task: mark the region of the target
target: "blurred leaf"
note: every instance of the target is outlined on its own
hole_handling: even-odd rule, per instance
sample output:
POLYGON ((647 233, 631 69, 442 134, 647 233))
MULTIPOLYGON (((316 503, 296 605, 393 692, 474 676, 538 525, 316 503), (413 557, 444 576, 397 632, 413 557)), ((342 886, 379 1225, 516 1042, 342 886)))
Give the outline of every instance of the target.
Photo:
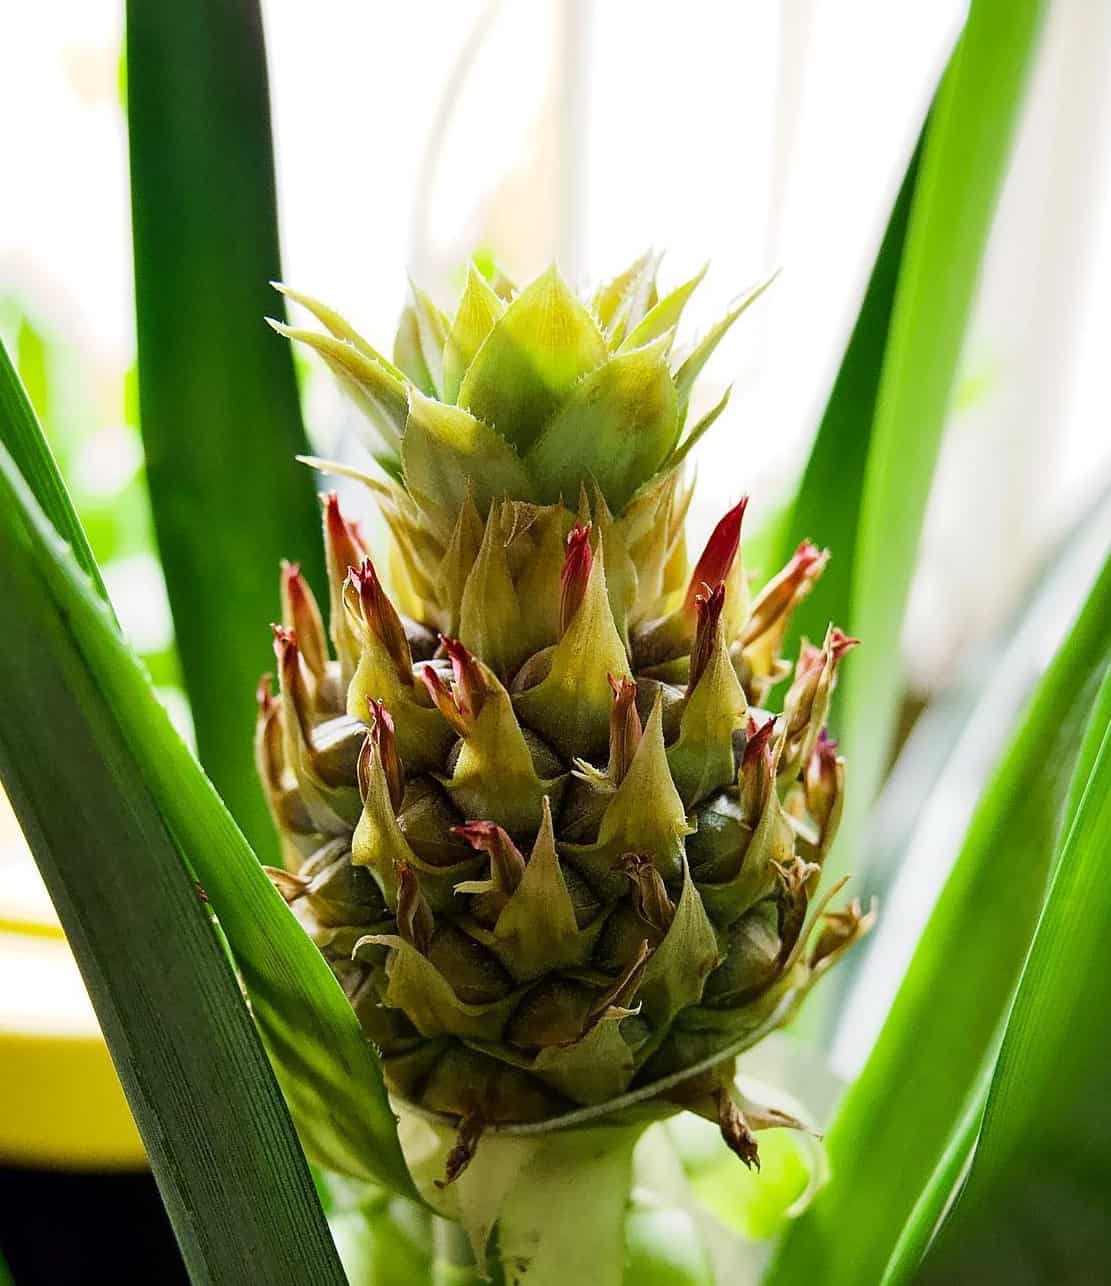
POLYGON ((925 1281, 953 1283, 1087 1283, 1106 1279, 1111 1233, 1108 1180, 1111 1170, 1111 1106, 1108 1101, 1106 1019, 1111 1010, 1111 973, 1104 965, 1111 896, 1107 857, 1111 849, 1111 670, 1109 666, 1087 728, 1070 797, 1073 807, 1053 881, 1007 1023, 989 1094, 983 1124, 965 1188, 926 1265, 925 1281))
MULTIPOLYGON (((142 668, 38 510, 24 514, 24 524, 36 534, 29 550, 40 582, 62 608, 91 680, 108 706, 154 802, 205 889, 248 987, 253 1010, 305 1144, 313 1158, 339 1171, 379 1180, 405 1194, 415 1195, 401 1153, 378 1062, 332 972, 272 886, 222 801, 173 727, 142 668)), ((137 911, 146 905, 131 883, 127 899, 137 911)), ((0 379, 0 409, 11 398, 0 379)), ((0 419, 0 437, 6 434, 6 422, 0 419)))
POLYGON ((47 342, 28 317, 23 316, 20 321, 16 344, 16 362, 20 377, 34 411, 40 419, 46 420, 49 414, 50 394, 47 342))
POLYGON ((154 535, 151 529, 149 504, 142 476, 136 476, 120 491, 109 497, 78 496, 81 512, 81 519, 91 546, 100 562, 105 564, 115 559, 154 549, 154 535))
POLYGON ((289 1283, 344 1281, 295 1133, 240 992, 239 984, 135 758, 143 742, 115 716, 111 694, 99 685, 79 639, 91 627, 120 644, 107 609, 73 565, 72 553, 49 525, 6 449, 0 446, 0 562, 5 568, 5 593, 0 599, 0 684, 5 706, 0 728, 0 773, 59 913, 113 1053, 191 1276, 196 1282, 289 1283))
POLYGON ((827 879, 842 874, 885 770, 898 711, 902 678, 901 631, 923 518, 983 255, 1044 10, 1043 0, 1006 4, 996 0, 972 0, 969 17, 941 85, 926 134, 910 214, 870 436, 853 557, 849 609, 844 627, 864 640, 868 661, 845 668, 839 728, 852 779, 839 841, 826 864, 827 879))
POLYGON ((52 452, 37 423, 33 409, 4 346, 0 342, 0 443, 7 449, 34 497, 59 535, 72 547, 72 554, 78 565, 91 579, 103 599, 107 602, 107 594, 89 544, 57 468, 52 452))
POLYGON ((907 945, 905 953, 896 950, 900 970, 950 870, 940 854, 955 854, 984 784, 999 759, 1044 668, 1044 660, 1061 644, 1103 561, 1111 531, 1111 483, 1110 479, 1030 572, 1015 609, 1001 627, 963 659, 951 685, 932 698, 916 722, 871 813, 855 862, 854 877, 885 908, 888 894, 910 880, 922 900, 920 914, 911 922, 901 915, 897 930, 882 915, 879 928, 843 960, 808 1004, 811 1010, 820 1009, 830 1028, 853 1021, 856 981, 872 997, 875 974, 889 977, 884 996, 893 996, 897 982, 889 949, 897 933, 907 945), (917 878, 922 867, 930 868, 924 879, 917 878))
POLYGON ((345 1206, 329 1214, 329 1224, 349 1281, 359 1286, 410 1286, 428 1279, 431 1267, 431 1247, 430 1222, 420 1208, 399 1198, 389 1199, 380 1190, 360 1205, 345 1206))
POLYGON ((156 687, 163 686, 181 687, 181 679, 178 656, 175 648, 170 647, 157 652, 143 654, 142 660, 152 682, 156 687))
POLYGON ((714 1286, 714 1281, 695 1221, 684 1209, 640 1201, 630 1209, 625 1222, 626 1253, 624 1282, 629 1286, 714 1286))
POLYGON ((956 1129, 929 1179, 916 1200, 899 1236, 884 1272, 880 1286, 895 1286, 912 1280, 939 1223, 951 1202, 967 1166, 981 1128, 990 1076, 983 1074, 956 1129))
POLYGON ((760 1168, 758 1172, 739 1168, 735 1154, 719 1150, 713 1163, 691 1175, 692 1191, 725 1225, 751 1241, 767 1240, 779 1234, 790 1218, 788 1211, 807 1189, 811 1176, 806 1148, 790 1130, 769 1130, 760 1136, 760 1168))
POLYGON ((262 323, 282 305, 267 283, 280 274, 266 69, 261 21, 256 0, 204 0, 188 6, 133 2, 127 5, 127 81, 141 411, 151 501, 202 761, 261 857, 276 860, 276 839, 255 775, 252 753, 255 684, 270 660, 267 625, 277 612, 276 568, 283 554, 299 561, 317 590, 324 588, 318 516, 310 473, 293 462, 306 449, 289 347, 262 323))
POLYGON ((1042 903, 1062 807, 1095 686, 1111 658, 1111 558, 1105 564, 1071 632, 1038 687, 1015 736, 980 801, 957 862, 929 922, 871 1058, 845 1098, 827 1139, 833 1177, 806 1215, 789 1230, 770 1281, 785 1284, 817 1278, 828 1286, 878 1280, 913 1204, 937 1164, 966 1105, 1012 995, 1042 903))

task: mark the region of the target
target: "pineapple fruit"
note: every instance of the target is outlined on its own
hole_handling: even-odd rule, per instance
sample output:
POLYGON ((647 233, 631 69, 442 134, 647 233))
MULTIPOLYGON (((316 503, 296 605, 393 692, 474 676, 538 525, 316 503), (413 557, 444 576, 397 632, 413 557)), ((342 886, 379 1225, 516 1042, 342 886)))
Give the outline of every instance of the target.
POLYGON ((751 292, 680 361, 672 354, 677 322, 701 275, 661 297, 653 258, 646 256, 583 302, 553 268, 519 291, 472 268, 453 319, 415 290, 388 360, 325 305, 286 289, 325 329, 274 328, 317 351, 369 421, 381 479, 367 477, 394 540, 388 594, 359 532, 331 494, 324 503, 331 650, 318 606, 295 565, 282 568, 282 625, 273 627, 280 693, 259 686, 258 761, 285 855, 271 877, 332 967, 381 1060, 393 1096, 457 1130, 445 1181, 464 1170, 485 1132, 527 1124, 690 1109, 712 1119, 746 1164, 758 1158, 753 1129, 792 1121, 742 1100, 734 1088, 735 1055, 789 1018, 810 987, 871 923, 857 902, 833 912, 815 891, 841 813, 845 767, 824 727, 839 663, 854 641, 832 626, 819 646, 804 642, 778 715, 765 705, 792 668, 779 655, 791 613, 819 576, 829 555, 808 543, 752 598, 740 551, 743 499, 722 518, 691 569, 683 529, 691 496, 684 460, 726 404, 686 426, 693 383, 720 339, 763 288, 751 292))

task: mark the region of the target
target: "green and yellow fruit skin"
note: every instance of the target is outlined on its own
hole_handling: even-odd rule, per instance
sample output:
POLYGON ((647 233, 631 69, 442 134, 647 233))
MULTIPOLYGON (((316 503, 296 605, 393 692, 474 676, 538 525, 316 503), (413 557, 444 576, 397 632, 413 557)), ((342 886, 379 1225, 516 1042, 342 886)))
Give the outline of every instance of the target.
POLYGON ((416 291, 388 360, 326 306, 288 291, 327 331, 281 330, 318 351, 371 423, 383 481, 368 478, 395 542, 388 595, 356 529, 327 496, 323 522, 330 581, 330 648, 320 611, 295 566, 282 568, 282 624, 273 630, 280 694, 259 687, 258 761, 285 855, 272 878, 336 972, 398 1098, 460 1123, 454 1174, 488 1127, 543 1121, 659 1085, 641 1098, 660 1114, 686 1106, 711 1117, 746 1161, 757 1155, 750 1129, 784 1119, 747 1120, 732 1090, 734 1055, 788 1017, 816 979, 869 925, 857 903, 833 914, 810 906, 844 799, 844 765, 824 730, 839 660, 854 642, 832 627, 819 648, 805 643, 778 716, 763 707, 792 667, 779 655, 789 618, 828 558, 809 542, 753 600, 739 549, 744 499, 722 518, 692 570, 685 551, 686 455, 723 406, 686 428, 693 379, 757 289, 679 363, 671 356, 675 326, 697 279, 660 298, 647 257, 582 302, 552 269, 518 292, 473 270, 452 320, 416 291))

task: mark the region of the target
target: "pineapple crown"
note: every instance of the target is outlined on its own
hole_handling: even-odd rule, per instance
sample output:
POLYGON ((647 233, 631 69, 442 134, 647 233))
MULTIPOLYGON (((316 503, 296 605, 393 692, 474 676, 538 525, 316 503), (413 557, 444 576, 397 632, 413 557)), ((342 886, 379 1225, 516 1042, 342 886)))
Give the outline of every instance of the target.
POLYGON ((661 298, 656 283, 659 256, 646 254, 583 303, 553 266, 518 292, 500 275, 489 281, 472 262, 454 320, 444 315, 425 292, 414 287, 398 328, 391 362, 325 304, 282 285, 277 289, 312 313, 328 334, 270 323, 277 331, 316 350, 375 428, 371 454, 387 474, 403 484, 420 507, 439 512, 461 505, 467 485, 482 515, 499 498, 541 503, 575 502, 584 486, 596 487, 612 511, 620 512, 643 484, 680 463, 726 406, 729 394, 685 434, 693 384, 724 335, 770 282, 752 288, 680 361, 672 353, 683 308, 704 277, 705 269, 661 298))

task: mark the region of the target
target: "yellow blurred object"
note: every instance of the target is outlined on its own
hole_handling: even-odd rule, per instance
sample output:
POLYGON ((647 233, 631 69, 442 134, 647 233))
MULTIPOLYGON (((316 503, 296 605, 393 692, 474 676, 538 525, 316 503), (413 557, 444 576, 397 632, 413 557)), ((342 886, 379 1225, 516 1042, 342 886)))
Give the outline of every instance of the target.
POLYGON ((0 1163, 79 1169, 117 1169, 145 1167, 145 1154, 82 981, 55 914, 5 797, 0 793, 0 1163))

